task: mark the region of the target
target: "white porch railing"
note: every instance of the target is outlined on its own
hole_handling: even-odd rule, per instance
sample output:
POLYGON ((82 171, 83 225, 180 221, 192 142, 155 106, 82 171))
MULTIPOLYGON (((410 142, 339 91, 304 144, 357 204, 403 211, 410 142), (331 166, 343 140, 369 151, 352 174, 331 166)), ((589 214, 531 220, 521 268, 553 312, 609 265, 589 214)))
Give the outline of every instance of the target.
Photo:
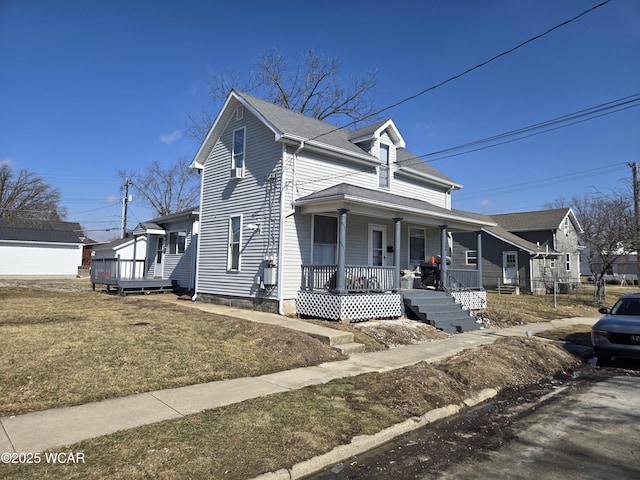
MULTIPOLYGON (((395 276, 395 267, 367 266, 345 266, 345 289, 351 292, 372 292, 395 290, 399 290, 399 285, 396 285, 395 276)), ((327 290, 331 291, 337 288, 337 265, 302 265, 301 286, 301 290, 327 290)))

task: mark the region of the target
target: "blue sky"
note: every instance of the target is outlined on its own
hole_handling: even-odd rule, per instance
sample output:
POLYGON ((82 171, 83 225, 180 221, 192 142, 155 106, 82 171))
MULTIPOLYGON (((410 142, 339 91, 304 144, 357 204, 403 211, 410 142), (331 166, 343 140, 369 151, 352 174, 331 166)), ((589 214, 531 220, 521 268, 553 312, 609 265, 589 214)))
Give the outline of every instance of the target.
MULTIPOLYGON (((377 72, 377 88, 372 100, 380 107, 391 105, 484 61, 596 5, 598 0, 478 0, 367 2, 246 1, 241 3, 188 0, 174 1, 0 0, 0 161, 37 173, 61 191, 63 204, 70 210, 68 220, 80 222, 93 238, 104 239, 118 235, 121 219, 119 169, 141 170, 155 160, 168 166, 181 157, 193 158, 198 146, 182 134, 187 112, 197 112, 207 101, 207 85, 213 73, 249 72, 264 49, 274 47, 294 62, 309 48, 340 60, 344 81, 371 71, 377 72)), ((384 113, 393 119, 414 155, 423 155, 534 124, 640 92, 640 2, 634 0, 614 1, 490 64, 384 113)), ((625 189, 632 173, 626 162, 640 161, 640 107, 479 152, 433 161, 434 166, 464 186, 453 198, 453 208, 488 214, 538 209, 558 197, 625 189)), ((154 215, 134 199, 129 208, 129 227, 154 215)))

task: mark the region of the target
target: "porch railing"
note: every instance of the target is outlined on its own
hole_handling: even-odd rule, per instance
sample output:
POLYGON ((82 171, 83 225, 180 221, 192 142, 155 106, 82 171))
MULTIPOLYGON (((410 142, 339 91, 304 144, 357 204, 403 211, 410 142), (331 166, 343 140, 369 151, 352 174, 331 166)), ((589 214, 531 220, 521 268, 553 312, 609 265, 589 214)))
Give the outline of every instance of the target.
POLYGON ((119 258, 105 258, 103 259, 92 259, 91 270, 91 282, 100 284, 115 285, 120 280, 144 279, 145 264, 145 260, 123 260, 119 258))
POLYGON ((478 289, 482 288, 482 281, 480 277, 480 273, 478 270, 462 269, 450 269, 448 268, 444 271, 445 275, 443 279, 444 286, 447 290, 474 289, 478 289))
MULTIPOLYGON (((345 289, 352 292, 362 292, 379 291, 398 290, 399 286, 395 283, 395 267, 367 266, 345 266, 345 289)), ((302 265, 301 286, 301 290, 327 290, 329 291, 337 289, 337 265, 302 265)))

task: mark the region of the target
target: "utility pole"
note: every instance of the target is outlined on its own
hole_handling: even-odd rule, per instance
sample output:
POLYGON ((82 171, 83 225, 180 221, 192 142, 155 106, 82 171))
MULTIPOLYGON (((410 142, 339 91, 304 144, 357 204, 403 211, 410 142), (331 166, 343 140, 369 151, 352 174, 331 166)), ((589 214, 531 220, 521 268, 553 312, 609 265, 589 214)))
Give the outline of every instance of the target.
POLYGON ((634 249, 636 250, 637 268, 637 276, 639 287, 640 285, 640 214, 640 197, 638 179, 638 165, 637 161, 632 163, 628 163, 628 166, 632 168, 633 178, 634 211, 635 226, 634 233, 634 249))
POLYGON ((122 239, 126 238, 127 234, 127 215, 128 203, 133 200, 129 194, 129 187, 132 183, 128 177, 127 177, 123 186, 124 192, 124 196, 122 200, 123 204, 122 213, 122 239))

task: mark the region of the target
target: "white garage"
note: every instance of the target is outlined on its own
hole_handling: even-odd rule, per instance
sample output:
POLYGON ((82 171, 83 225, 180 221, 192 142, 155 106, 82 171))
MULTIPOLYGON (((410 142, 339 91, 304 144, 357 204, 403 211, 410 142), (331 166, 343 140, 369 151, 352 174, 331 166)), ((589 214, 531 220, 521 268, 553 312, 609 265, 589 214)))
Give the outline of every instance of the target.
MULTIPOLYGON (((46 278, 50 277, 67 278, 73 278, 77 276, 78 268, 82 263, 83 242, 81 237, 82 232, 70 230, 0 227, 0 277, 33 277, 46 278)), ((79 225, 77 224, 61 223, 59 227, 79 225)))

